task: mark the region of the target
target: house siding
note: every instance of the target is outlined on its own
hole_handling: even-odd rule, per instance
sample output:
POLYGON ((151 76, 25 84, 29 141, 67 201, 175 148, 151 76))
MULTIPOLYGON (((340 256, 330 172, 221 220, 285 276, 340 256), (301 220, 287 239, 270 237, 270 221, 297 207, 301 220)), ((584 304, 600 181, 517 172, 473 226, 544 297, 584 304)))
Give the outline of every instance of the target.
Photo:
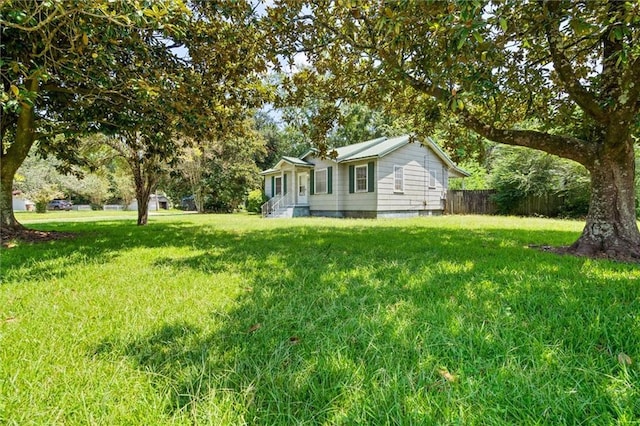
POLYGON ((417 143, 410 143, 391 153, 381 158, 378 163, 378 182, 377 211, 382 212, 397 213, 403 211, 443 211, 442 195, 446 189, 446 174, 443 180, 443 171, 446 167, 438 156, 429 148, 424 147, 417 143), (404 178, 404 192, 398 192, 394 190, 395 183, 394 166, 402 166, 404 178), (429 171, 434 169, 436 177, 435 188, 429 187, 429 171))
POLYGON ((338 186, 338 190, 340 195, 341 203, 340 209, 345 212, 345 216, 350 217, 355 215, 355 217, 371 217, 365 212, 376 212, 376 207, 378 190, 377 179, 379 173, 376 166, 377 160, 371 160, 355 161, 344 164, 340 164, 340 182, 338 186), (373 192, 357 192, 349 193, 349 166, 367 166, 370 161, 374 161, 374 174, 376 178, 376 183, 373 192), (350 211, 354 213, 346 213, 350 211))
POLYGON ((309 195, 308 199, 311 212, 316 211, 334 211, 338 210, 337 203, 338 192, 336 189, 336 184, 337 180, 336 178, 337 164, 329 159, 322 159, 315 157, 308 157, 304 159, 316 166, 309 173, 313 173, 318 170, 332 168, 332 194, 315 194, 315 187, 313 190, 313 195, 309 195))
POLYGON ((272 178, 282 177, 282 189, 283 193, 292 193, 292 191, 295 191, 295 183, 293 178, 293 174, 292 170, 284 170, 281 172, 277 172, 264 175, 264 193, 268 198, 272 198, 273 193, 272 182, 272 178))
POLYGON ((264 177, 264 194, 269 198, 271 198, 273 193, 272 188, 272 177, 279 176, 280 176, 280 173, 274 173, 270 174, 266 174, 264 177))

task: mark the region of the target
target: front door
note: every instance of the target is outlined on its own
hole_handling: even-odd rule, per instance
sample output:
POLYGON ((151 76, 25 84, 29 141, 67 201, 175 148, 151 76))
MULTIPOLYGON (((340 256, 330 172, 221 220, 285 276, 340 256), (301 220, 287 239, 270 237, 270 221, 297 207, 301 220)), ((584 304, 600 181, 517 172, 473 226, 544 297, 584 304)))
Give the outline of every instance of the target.
POLYGON ((297 202, 300 204, 308 204, 308 181, 309 177, 308 173, 300 173, 297 177, 297 186, 298 194, 297 192, 298 197, 297 202))

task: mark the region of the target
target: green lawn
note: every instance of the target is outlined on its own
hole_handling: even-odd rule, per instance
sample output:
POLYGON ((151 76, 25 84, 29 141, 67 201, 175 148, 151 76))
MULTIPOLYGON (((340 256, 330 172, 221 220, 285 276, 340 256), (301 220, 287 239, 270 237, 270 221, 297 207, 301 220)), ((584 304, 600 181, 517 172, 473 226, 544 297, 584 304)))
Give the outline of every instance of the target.
POLYGON ((50 222, 32 222, 35 229, 78 232, 79 238, 33 245, 21 244, 1 251, 0 320, 0 424, 89 424, 112 425, 197 424, 478 424, 640 424, 640 267, 634 265, 560 256, 531 249, 529 245, 566 245, 578 238, 582 222, 498 217, 455 216, 400 220, 336 220, 322 219, 266 220, 247 215, 155 215, 146 227, 135 227, 135 215, 80 221, 52 221, 71 211, 50 215, 19 216, 24 221, 52 218, 50 222))

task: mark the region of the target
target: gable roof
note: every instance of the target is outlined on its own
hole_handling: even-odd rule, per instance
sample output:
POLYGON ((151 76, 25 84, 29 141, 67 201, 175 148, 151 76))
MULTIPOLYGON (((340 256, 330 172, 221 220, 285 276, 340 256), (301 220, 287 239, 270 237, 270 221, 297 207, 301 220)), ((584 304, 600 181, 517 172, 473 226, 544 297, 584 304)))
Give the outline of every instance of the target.
MULTIPOLYGON (((337 163, 348 162, 370 158, 381 158, 405 145, 417 140, 415 135, 404 135, 392 138, 384 137, 378 138, 367 141, 336 148, 328 152, 335 151, 337 155, 334 160, 337 163)), ((462 177, 469 176, 469 173, 459 168, 430 137, 420 141, 422 146, 429 148, 445 163, 454 174, 462 177)), ((271 169, 261 173, 265 174, 276 171, 285 161, 291 164, 303 166, 309 166, 313 167, 313 164, 304 160, 308 155, 318 153, 317 149, 313 148, 299 158, 291 157, 284 157, 271 169)))
POLYGON ((338 153, 337 162, 345 162, 374 157, 382 157, 409 143, 410 139, 410 135, 405 135, 400 137, 388 138, 386 137, 375 139, 358 144, 343 147, 335 149, 338 153))
MULTIPOLYGON (((336 150, 338 154, 335 162, 346 162, 365 159, 366 158, 380 158, 416 140, 414 135, 403 135, 398 137, 388 138, 384 137, 356 144, 338 148, 336 150)), ((429 148, 456 174, 462 177, 469 176, 470 174, 457 166, 435 142, 429 136, 420 142, 422 146, 429 148)))
POLYGON ((315 165, 300 158, 287 156, 283 156, 279 162, 273 167, 269 169, 263 171, 259 174, 264 175, 277 172, 281 168, 284 163, 288 163, 296 166, 309 167, 311 168, 315 165))

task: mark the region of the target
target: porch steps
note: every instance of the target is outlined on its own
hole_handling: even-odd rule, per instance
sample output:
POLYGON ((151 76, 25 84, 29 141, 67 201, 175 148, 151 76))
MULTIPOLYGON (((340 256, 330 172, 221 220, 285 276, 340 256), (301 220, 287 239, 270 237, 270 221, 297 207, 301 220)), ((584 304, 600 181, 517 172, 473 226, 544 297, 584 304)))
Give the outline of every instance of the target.
POLYGON ((294 207, 285 207, 283 208, 279 208, 274 210, 265 216, 267 218, 292 218, 293 216, 294 211, 294 207))
POLYGON ((306 217, 310 216, 310 211, 308 205, 290 205, 286 207, 281 207, 273 210, 263 217, 267 218, 287 218, 302 217, 306 217))

